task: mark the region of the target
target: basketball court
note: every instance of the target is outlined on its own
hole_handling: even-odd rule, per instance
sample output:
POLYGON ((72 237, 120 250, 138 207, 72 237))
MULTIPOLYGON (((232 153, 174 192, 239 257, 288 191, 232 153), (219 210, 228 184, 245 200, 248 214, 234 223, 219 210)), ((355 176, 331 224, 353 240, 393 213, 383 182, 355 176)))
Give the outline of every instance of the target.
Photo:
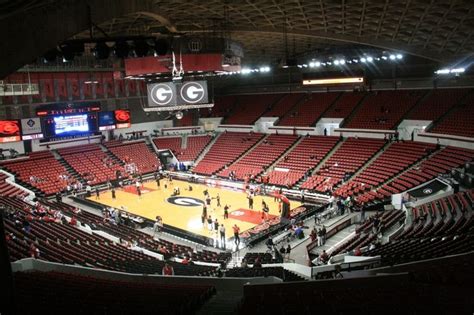
MULTIPOLYGON (((262 199, 266 202, 269 208, 269 218, 280 215, 278 204, 273 197, 254 196, 254 210, 249 209, 247 194, 241 191, 222 188, 209 187, 204 185, 174 180, 171 185, 163 178, 159 188, 154 180, 143 184, 141 198, 137 193, 135 186, 129 186, 116 190, 116 199, 112 199, 112 191, 104 191, 100 193, 100 199, 96 199, 96 195, 90 196, 89 200, 108 206, 119 208, 123 207, 130 213, 154 220, 158 215, 162 217, 164 223, 187 231, 195 234, 212 238, 216 237, 216 232, 208 229, 207 222, 203 225, 201 219, 202 211, 205 200, 204 191, 207 189, 212 199, 211 206, 208 206, 207 214, 211 216, 213 220, 217 217, 219 224, 224 223, 226 230, 226 238, 233 237, 232 225, 237 224, 240 228, 241 233, 262 223, 262 199), (227 203, 229 207, 229 218, 224 220, 224 207, 227 203), (173 197, 172 195, 174 187, 179 187, 181 194, 173 197), (216 194, 220 196, 221 207, 217 206, 216 194), (187 188, 192 185, 192 192, 187 188)), ((297 208, 302 203, 291 200, 291 208, 297 208)))

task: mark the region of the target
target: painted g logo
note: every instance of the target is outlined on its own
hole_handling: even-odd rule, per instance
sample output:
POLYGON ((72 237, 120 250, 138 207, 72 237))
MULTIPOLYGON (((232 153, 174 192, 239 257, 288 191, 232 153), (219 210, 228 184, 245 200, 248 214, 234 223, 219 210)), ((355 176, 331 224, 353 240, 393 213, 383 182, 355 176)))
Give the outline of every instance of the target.
POLYGON ((190 197, 184 197, 177 196, 173 197, 170 197, 166 200, 170 203, 176 205, 189 207, 193 207, 200 206, 204 205, 204 202, 201 200, 196 198, 190 197))

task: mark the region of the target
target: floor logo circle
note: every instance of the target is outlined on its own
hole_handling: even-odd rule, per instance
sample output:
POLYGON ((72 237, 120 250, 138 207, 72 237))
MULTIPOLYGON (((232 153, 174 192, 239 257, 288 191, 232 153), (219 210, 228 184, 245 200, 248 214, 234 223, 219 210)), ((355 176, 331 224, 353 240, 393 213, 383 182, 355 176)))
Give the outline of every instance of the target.
POLYGON ((175 196, 167 198, 167 202, 177 205, 181 206, 192 207, 200 206, 204 205, 204 201, 201 200, 196 198, 190 197, 178 196, 175 196))

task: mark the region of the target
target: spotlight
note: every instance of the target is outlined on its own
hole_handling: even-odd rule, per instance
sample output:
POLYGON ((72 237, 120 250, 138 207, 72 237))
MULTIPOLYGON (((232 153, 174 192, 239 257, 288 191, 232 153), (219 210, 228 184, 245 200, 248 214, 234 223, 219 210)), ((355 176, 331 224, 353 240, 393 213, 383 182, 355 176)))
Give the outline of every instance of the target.
POLYGON ((396 58, 400 60, 401 58, 402 60, 403 56, 402 54, 398 54, 397 53, 396 58))
POLYGON ((450 73, 463 73, 465 72, 465 68, 454 68, 456 69, 452 69, 451 68, 450 73))
POLYGON ((334 65, 339 65, 340 63, 340 61, 339 60, 335 60, 334 63, 334 65))
POLYGON ((338 61, 340 62, 339 63, 342 65, 343 65, 347 62, 343 59, 342 59, 338 61))
POLYGON ((252 71, 248 68, 243 68, 242 70, 241 68, 241 73, 245 75, 248 74, 252 73, 250 72, 252 71))
POLYGON ((389 56, 390 60, 395 60, 396 58, 396 56, 395 55, 391 55, 389 56))
POLYGON ((370 57, 370 56, 365 59, 369 62, 373 62, 373 57, 370 57))
POLYGON ((110 53, 110 49, 106 44, 105 42, 98 42, 94 48, 93 51, 93 55, 98 59, 106 59, 108 58, 110 53))
POLYGON ((114 55, 119 58, 126 58, 129 56, 130 48, 127 42, 125 41, 117 41, 114 48, 114 55))
POLYGON ((383 56, 381 57, 383 60, 387 60, 388 59, 387 56, 383 56))
POLYGON ((315 66, 318 67, 322 66, 321 65, 321 62, 315 62, 315 66))
POLYGON ((313 68, 314 66, 315 68, 315 62, 310 62, 309 65, 309 67, 313 68))
POLYGON ((367 61, 367 59, 365 58, 361 58, 360 61, 364 63, 368 62, 367 61))
POLYGON ((434 73, 439 74, 446 74, 450 73, 450 69, 440 69, 442 70, 438 70, 434 73))

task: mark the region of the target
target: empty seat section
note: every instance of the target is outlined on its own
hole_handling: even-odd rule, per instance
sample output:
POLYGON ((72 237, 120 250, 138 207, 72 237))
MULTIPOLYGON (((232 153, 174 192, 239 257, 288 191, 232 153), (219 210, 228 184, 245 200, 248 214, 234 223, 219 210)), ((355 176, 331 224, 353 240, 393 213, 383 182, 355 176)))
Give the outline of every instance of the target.
POLYGON ((9 184, 6 180, 8 176, 2 173, 0 173, 0 196, 13 197, 21 197, 27 195, 27 192, 13 185, 9 184))
POLYGON ((436 120, 448 111, 459 102, 460 99, 465 96, 469 89, 438 89, 430 91, 428 95, 414 108, 407 117, 407 119, 420 120, 429 120, 433 121, 436 120))
POLYGON ((461 166, 467 162, 474 160, 474 151, 466 149, 451 147, 446 147, 418 165, 412 168, 398 177, 393 181, 381 187, 393 194, 401 192, 410 189, 434 178, 441 174, 447 173, 452 169, 461 166))
POLYGON ((259 141, 263 136, 262 134, 248 133, 235 133, 227 132, 222 134, 221 134, 205 156, 196 166, 193 171, 199 174, 211 175, 223 168, 224 166, 229 165, 259 141))
POLYGON ((203 108, 199 109, 200 117, 208 118, 209 117, 223 117, 223 118, 227 117, 232 110, 237 100, 237 96, 233 95, 228 96, 219 96, 215 98, 214 105, 212 108, 203 108))
POLYGON ((181 150, 177 157, 179 161, 194 161, 209 143, 212 139, 212 138, 213 137, 205 135, 207 136, 188 136, 187 139, 187 145, 185 149, 181 149, 181 150))
POLYGON ((471 90, 470 94, 466 98, 462 100, 460 105, 457 106, 449 113, 438 123, 428 132, 436 133, 445 134, 468 137, 474 137, 474 91, 471 90))
POLYGON ((250 125, 252 124, 279 99, 282 95, 266 94, 261 95, 247 95, 239 96, 233 110, 225 121, 225 124, 250 125))
POLYGON ((272 106, 270 110, 263 115, 266 117, 281 117, 285 115, 290 109, 304 97, 304 94, 299 93, 297 94, 287 94, 283 95, 280 100, 272 106))
POLYGON ((256 176, 263 172, 266 168, 282 155, 297 139, 298 137, 294 135, 270 135, 262 142, 240 160, 218 173, 221 176, 227 177, 231 171, 234 171, 236 179, 242 179, 247 175, 252 175, 256 176))
POLYGON ((339 139, 338 137, 313 136, 303 138, 291 151, 285 154, 284 158, 277 163, 275 167, 276 169, 269 172, 269 183, 275 185, 284 185, 293 186, 296 182, 302 178, 307 171, 315 167, 328 153, 335 145, 339 139))
POLYGON ((143 174, 155 171, 161 164, 155 153, 150 152, 150 150, 147 146, 145 142, 137 142, 139 143, 123 144, 118 144, 106 145, 109 150, 122 161, 125 163, 135 163, 138 169, 139 173, 143 174))
POLYGON ((162 137, 158 138, 152 139, 156 147, 160 150, 165 149, 170 149, 176 156, 180 151, 181 153, 181 137, 162 137))
POLYGON ((43 151, 41 152, 31 153, 28 159, 24 159, 20 161, 8 162, 3 163, 2 166, 17 177, 15 178, 26 184, 36 188, 48 195, 50 195, 62 190, 66 187, 67 183, 59 178, 59 175, 66 175, 68 172, 55 158, 49 151, 43 151))
POLYGON ((324 118, 346 118, 350 114, 365 95, 365 93, 359 92, 345 92, 323 115, 324 118))
POLYGON ((313 126, 324 112, 336 99, 339 95, 339 93, 313 93, 306 96, 306 99, 300 100, 298 104, 289 112, 281 119, 278 125, 285 126, 313 126))
POLYGON ((313 189, 317 191, 324 192, 330 190, 341 182, 345 176, 351 176, 382 148, 385 144, 385 141, 378 139, 347 138, 342 144, 330 157, 313 176, 303 183, 301 187, 305 189, 313 189))
POLYGON ((366 129, 379 129, 383 130, 392 129, 399 123, 402 118, 416 103, 424 93, 421 91, 374 91, 367 95, 362 104, 354 115, 347 124, 344 125, 345 128, 366 129))
POLYGON ((70 164, 79 175, 92 185, 106 182, 107 180, 114 179, 116 175, 116 170, 119 170, 123 172, 123 167, 117 162, 113 160, 109 162, 107 162, 109 158, 105 152, 101 150, 101 147, 97 144, 92 144, 88 145, 84 145, 67 148, 59 149, 58 152, 68 164, 70 164))
POLYGON ((354 178, 340 187, 335 191, 336 195, 345 196, 363 193, 356 199, 362 203, 368 202, 377 197, 384 197, 382 196, 374 196, 369 190, 389 180, 390 178, 399 174, 422 158, 428 155, 434 148, 434 144, 429 144, 414 142, 400 142, 393 143, 365 169, 354 178))

